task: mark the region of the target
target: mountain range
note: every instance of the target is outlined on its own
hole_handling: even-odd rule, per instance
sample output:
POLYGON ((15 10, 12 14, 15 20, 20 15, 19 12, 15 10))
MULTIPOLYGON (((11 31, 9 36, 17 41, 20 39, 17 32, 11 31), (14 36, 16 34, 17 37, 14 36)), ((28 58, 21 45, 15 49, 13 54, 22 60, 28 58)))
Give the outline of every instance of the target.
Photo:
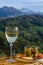
POLYGON ((5 7, 0 8, 0 17, 12 17, 25 15, 38 14, 39 14, 43 15, 43 12, 35 12, 26 8, 18 9, 11 7, 3 6, 5 7))

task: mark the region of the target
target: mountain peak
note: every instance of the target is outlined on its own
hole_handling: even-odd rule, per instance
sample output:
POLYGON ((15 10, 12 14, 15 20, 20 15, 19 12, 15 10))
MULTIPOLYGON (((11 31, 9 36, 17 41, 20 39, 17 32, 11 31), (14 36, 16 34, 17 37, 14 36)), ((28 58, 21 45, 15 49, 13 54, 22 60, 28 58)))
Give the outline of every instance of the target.
POLYGON ((0 9, 9 10, 7 11, 11 10, 9 11, 13 10, 11 11, 18 10, 16 8, 12 7, 5 6, 1 8, 0 9))
POLYGON ((1 7, 7 9, 9 7, 5 6, 3 7, 1 7))
POLYGON ((31 12, 35 12, 27 8, 22 8, 21 11, 24 12, 28 12, 26 13, 31 12))

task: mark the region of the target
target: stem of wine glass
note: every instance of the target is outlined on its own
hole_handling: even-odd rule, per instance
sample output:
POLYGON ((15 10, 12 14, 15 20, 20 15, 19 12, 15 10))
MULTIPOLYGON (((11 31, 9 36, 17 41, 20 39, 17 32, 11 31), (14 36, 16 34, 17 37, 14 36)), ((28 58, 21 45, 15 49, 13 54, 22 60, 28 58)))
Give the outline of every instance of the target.
POLYGON ((13 44, 10 44, 10 58, 12 58, 12 48, 13 44))

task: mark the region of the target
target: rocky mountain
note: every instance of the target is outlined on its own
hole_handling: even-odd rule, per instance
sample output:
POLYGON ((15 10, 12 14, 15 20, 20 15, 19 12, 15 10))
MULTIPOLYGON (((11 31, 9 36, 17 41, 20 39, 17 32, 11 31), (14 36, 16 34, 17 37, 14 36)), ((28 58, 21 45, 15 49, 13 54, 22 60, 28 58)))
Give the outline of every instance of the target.
POLYGON ((22 8, 21 10, 16 9, 16 8, 4 6, 5 7, 0 8, 0 17, 13 17, 17 16, 26 15, 34 14, 34 11, 30 10, 26 8, 22 8))
POLYGON ((20 16, 25 15, 38 14, 43 15, 43 12, 37 11, 39 12, 35 12, 31 10, 28 8, 16 9, 16 8, 4 6, 5 7, 0 8, 0 17, 9 17, 7 18, 11 17, 11 18, 20 16))
POLYGON ((35 14, 35 12, 31 10, 30 10, 27 8, 22 8, 20 11, 24 14, 22 15, 26 15, 35 14))
POLYGON ((4 6, 5 7, 0 8, 0 17, 12 17, 16 16, 21 15, 21 12, 16 9, 16 8, 4 6))

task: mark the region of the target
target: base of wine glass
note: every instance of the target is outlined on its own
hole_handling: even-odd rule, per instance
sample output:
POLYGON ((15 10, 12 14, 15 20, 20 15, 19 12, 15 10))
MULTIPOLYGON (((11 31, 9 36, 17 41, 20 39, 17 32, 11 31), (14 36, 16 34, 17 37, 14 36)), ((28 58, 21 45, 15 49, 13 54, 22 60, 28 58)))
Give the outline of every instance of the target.
POLYGON ((16 60, 12 59, 7 59, 6 62, 16 62, 16 60))

